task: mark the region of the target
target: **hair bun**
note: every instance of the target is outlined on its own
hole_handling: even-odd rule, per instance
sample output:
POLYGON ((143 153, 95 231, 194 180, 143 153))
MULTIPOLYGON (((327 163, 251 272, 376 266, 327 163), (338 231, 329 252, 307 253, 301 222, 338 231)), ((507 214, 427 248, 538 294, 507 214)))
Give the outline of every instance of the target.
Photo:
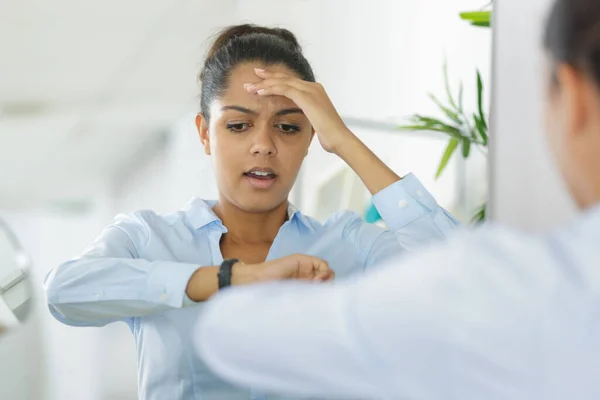
POLYGON ((279 28, 270 28, 259 26, 252 24, 243 24, 241 25, 237 25, 226 28, 219 33, 216 38, 208 53, 207 58, 211 58, 220 48, 226 46, 232 39, 249 35, 257 34, 270 35, 275 36, 289 43, 296 51, 301 52, 301 46, 293 33, 287 29, 279 28))
POLYGON ((248 63, 268 67, 277 65, 285 67, 293 74, 306 81, 315 82, 315 76, 309 63, 302 53, 302 49, 293 33, 286 29, 262 27, 250 24, 245 24, 228 27, 217 34, 210 48, 199 76, 201 84, 200 109, 206 119, 210 120, 210 106, 215 98, 223 95, 224 91, 228 88, 230 75, 240 64, 248 63))

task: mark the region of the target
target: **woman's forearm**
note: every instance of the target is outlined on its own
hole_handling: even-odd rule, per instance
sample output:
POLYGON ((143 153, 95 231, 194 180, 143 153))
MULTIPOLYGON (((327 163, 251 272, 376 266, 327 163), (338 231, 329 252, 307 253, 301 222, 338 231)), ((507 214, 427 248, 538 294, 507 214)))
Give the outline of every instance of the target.
POLYGON ((400 180, 401 178, 381 160, 357 137, 352 132, 348 131, 347 136, 348 139, 344 140, 340 145, 335 148, 334 153, 344 160, 357 174, 365 185, 371 194, 374 195, 387 187, 400 180))
POLYGON ((67 262, 52 271, 45 280, 45 287, 48 306, 55 317, 63 323, 80 326, 100 326, 108 323, 133 317, 148 315, 174 308, 181 308, 185 295, 184 290, 191 277, 200 266, 194 264, 115 257, 105 257, 85 256, 67 262))
MULTIPOLYGON (((186 294, 192 301, 197 302, 205 301, 217 293, 219 289, 217 276, 220 266, 200 267, 191 277, 186 288, 186 294)), ((250 284, 259 280, 253 270, 259 267, 255 267, 240 263, 233 264, 231 279, 231 283, 233 286, 250 284)))

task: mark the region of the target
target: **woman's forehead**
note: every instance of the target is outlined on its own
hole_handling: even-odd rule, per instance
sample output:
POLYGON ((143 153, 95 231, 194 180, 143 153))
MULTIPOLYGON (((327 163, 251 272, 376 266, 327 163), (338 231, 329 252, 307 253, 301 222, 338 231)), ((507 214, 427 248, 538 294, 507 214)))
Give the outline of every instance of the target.
POLYGON ((231 71, 228 82, 233 83, 234 81, 246 83, 251 83, 260 81, 260 78, 255 73, 254 69, 257 68, 268 69, 270 72, 281 73, 291 76, 298 77, 298 74, 282 64, 277 64, 266 66, 258 62, 253 62, 249 63, 244 63, 239 65, 231 71))
MULTIPOLYGON (((244 86, 246 83, 257 83, 262 80, 254 73, 254 69, 261 65, 246 65, 236 68, 230 77, 227 87, 219 98, 214 99, 211 108, 211 113, 214 112, 220 113, 222 108, 226 106, 238 106, 256 111, 260 113, 274 113, 280 110, 298 107, 292 100, 284 96, 261 96, 254 93, 249 93, 244 86)), ((269 67, 270 71, 288 73, 290 72, 284 67, 279 67, 279 70, 275 69, 275 67, 269 67)))

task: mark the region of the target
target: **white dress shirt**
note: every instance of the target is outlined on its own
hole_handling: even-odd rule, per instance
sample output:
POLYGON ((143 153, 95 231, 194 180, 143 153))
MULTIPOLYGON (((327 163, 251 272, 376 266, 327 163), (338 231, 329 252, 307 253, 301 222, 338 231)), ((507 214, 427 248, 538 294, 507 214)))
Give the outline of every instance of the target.
POLYGON ((197 328, 195 347, 207 366, 223 378, 235 384, 256 389, 315 398, 451 400, 541 399, 572 400, 600 399, 600 206, 583 214, 573 225, 546 236, 533 236, 500 227, 491 227, 460 234, 448 242, 417 254, 404 256, 364 275, 343 283, 323 284, 282 283, 229 289, 210 302, 197 328))
MULTIPOLYGON (((200 267, 218 265, 224 262, 219 243, 227 228, 213 211, 214 202, 194 198, 183 211, 164 216, 146 210, 118 216, 81 255, 64 263, 50 272, 45 283, 49 310, 57 320, 72 326, 100 326, 119 321, 127 323, 133 335, 137 349, 139 399, 144 400, 281 400, 280 396, 236 387, 218 378, 190 351, 194 338, 194 328, 207 302, 196 304, 185 295, 190 276, 200 267)), ((361 273, 384 260, 426 244, 445 239, 458 225, 457 221, 440 206, 414 175, 410 174, 403 179, 389 186, 374 196, 373 201, 390 230, 366 223, 355 213, 341 212, 321 223, 290 206, 288 220, 281 227, 266 258, 271 260, 298 253, 311 255, 327 260, 339 280, 361 273)))

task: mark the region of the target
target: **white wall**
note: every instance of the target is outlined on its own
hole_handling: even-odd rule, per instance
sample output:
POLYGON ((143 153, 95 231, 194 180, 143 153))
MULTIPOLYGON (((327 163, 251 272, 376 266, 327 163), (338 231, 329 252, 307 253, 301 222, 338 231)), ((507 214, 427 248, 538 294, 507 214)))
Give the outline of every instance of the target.
POLYGON ((159 213, 170 213, 182 207, 194 196, 199 196, 205 198, 216 198, 217 194, 213 170, 212 161, 204 152, 194 124, 195 114, 191 112, 178 121, 174 121, 173 126, 168 130, 166 142, 156 143, 154 148, 147 149, 147 154, 142 156, 137 162, 129 166, 127 170, 116 176, 111 185, 112 208, 114 212, 126 212, 138 209, 152 209, 159 213))
MULTIPOLYGON (((426 113, 436 111, 427 98, 427 91, 443 94, 441 68, 446 51, 452 79, 465 81, 465 104, 472 107, 475 102, 474 68, 480 67, 485 78, 489 76, 489 33, 469 26, 458 19, 457 12, 481 6, 483 0, 403 0, 375 0, 368 3, 356 0, 302 1, 257 0, 241 2, 231 14, 231 25, 244 20, 271 25, 282 25, 294 31, 304 45, 307 56, 343 116, 373 120, 400 121, 403 116, 417 112, 426 113)), ((71 215, 57 212, 24 210, 12 216, 12 221, 34 261, 38 298, 37 320, 22 332, 28 332, 31 348, 39 340, 40 355, 28 351, 14 366, 24 381, 32 361, 40 357, 44 376, 43 396, 31 395, 31 399, 68 400, 136 399, 136 364, 132 336, 123 324, 100 329, 71 328, 61 325, 50 317, 43 303, 40 283, 48 270, 80 252, 117 213, 143 208, 165 213, 181 208, 192 196, 215 198, 217 194, 210 158, 204 155, 193 124, 193 111, 175 122, 169 132, 167 143, 156 142, 151 146, 143 148, 128 168, 120 171, 111 182, 98 182, 98 193, 92 209, 84 214, 71 215)), ((453 208, 457 199, 455 184, 457 173, 456 166, 450 167, 443 178, 434 183, 433 176, 446 141, 357 128, 356 133, 381 157, 399 173, 416 172, 443 205, 453 208)), ((323 151, 315 141, 303 170, 301 196, 292 196, 294 202, 309 206, 311 191, 320 172, 341 161, 323 151)), ((478 173, 482 164, 481 159, 476 162, 478 173)))
POLYGON ((89 400, 97 400, 100 386, 97 366, 102 352, 98 348, 98 339, 105 333, 95 329, 75 329, 58 323, 50 316, 45 303, 42 283, 49 270, 81 252, 84 248, 112 218, 107 208, 106 190, 98 189, 96 206, 84 214, 73 214, 51 210, 32 210, 4 213, 3 216, 12 227, 32 259, 31 279, 33 284, 34 300, 33 315, 24 328, 5 340, 0 340, 0 360, 5 361, 4 355, 8 356, 9 363, 1 363, 3 367, 9 366, 8 371, 0 369, 0 394, 6 399, 58 400, 75 398, 89 400), (7 388, 12 396, 4 397, 7 388))
POLYGON ((566 192, 565 187, 552 164, 544 139, 542 121, 544 76, 543 71, 544 56, 541 51, 542 26, 551 0, 503 0, 496 3, 496 25, 494 59, 494 98, 492 142, 492 185, 493 217, 499 221, 531 231, 543 231, 562 223, 574 216, 574 207, 566 192))
MULTIPOLYGON (((298 37, 319 81, 323 83, 338 110, 343 116, 378 121, 401 122, 405 116, 414 113, 440 113, 426 95, 429 91, 445 99, 442 71, 444 59, 448 59, 450 78, 454 91, 458 92, 458 82, 463 80, 466 108, 473 109, 476 104, 475 69, 480 68, 485 82, 489 82, 491 35, 489 30, 474 28, 458 18, 458 12, 482 7, 481 0, 464 0, 449 2, 437 0, 403 1, 377 0, 366 6, 362 0, 342 1, 338 0, 293 2, 265 0, 251 2, 240 2, 231 15, 230 23, 248 22, 290 28, 298 37)), ((216 193, 210 158, 203 155, 190 112, 173 128, 170 145, 153 160, 141 165, 134 164, 125 177, 119 177, 116 189, 115 209, 123 211, 139 208, 152 208, 161 212, 168 212, 180 207, 193 195, 215 199, 216 193)), ((437 181, 433 179, 437 165, 446 145, 446 137, 439 140, 421 137, 417 134, 404 134, 352 127, 361 138, 400 175, 415 172, 443 205, 460 214, 466 221, 485 196, 485 158, 474 155, 470 161, 467 209, 457 208, 460 194, 456 192, 456 183, 459 176, 456 164, 451 164, 443 177, 437 181)), ((292 201, 309 213, 315 209, 310 197, 320 173, 341 162, 337 157, 324 152, 315 139, 297 185, 302 187, 301 194, 292 193, 292 201)), ((490 85, 486 83, 487 95, 490 85)))
MULTIPOLYGON (((442 71, 444 57, 448 60, 451 81, 456 94, 459 80, 464 81, 465 107, 472 110, 476 103, 476 67, 481 70, 489 96, 489 77, 491 54, 491 35, 489 30, 474 28, 459 19, 459 11, 478 9, 487 2, 482 0, 415 0, 411 1, 375 0, 367 4, 361 0, 308 1, 291 3, 279 1, 260 0, 251 2, 242 2, 238 10, 238 19, 268 25, 279 25, 290 29, 298 36, 319 80, 324 85, 341 116, 371 120, 401 122, 405 116, 415 113, 440 113, 426 95, 429 91, 445 99, 442 71)), ((393 133, 382 133, 367 129, 355 129, 356 133, 400 175, 415 172, 442 204, 467 220, 485 196, 485 181, 487 177, 484 158, 475 156, 471 161, 469 177, 473 183, 469 185, 467 209, 457 207, 459 196, 454 187, 458 176, 455 165, 451 165, 440 180, 434 181, 433 177, 446 143, 425 139, 393 133)), ((336 157, 325 153, 314 143, 304 166, 301 182, 303 188, 302 205, 307 212, 311 212, 311 189, 320 173, 339 161, 336 157)))

